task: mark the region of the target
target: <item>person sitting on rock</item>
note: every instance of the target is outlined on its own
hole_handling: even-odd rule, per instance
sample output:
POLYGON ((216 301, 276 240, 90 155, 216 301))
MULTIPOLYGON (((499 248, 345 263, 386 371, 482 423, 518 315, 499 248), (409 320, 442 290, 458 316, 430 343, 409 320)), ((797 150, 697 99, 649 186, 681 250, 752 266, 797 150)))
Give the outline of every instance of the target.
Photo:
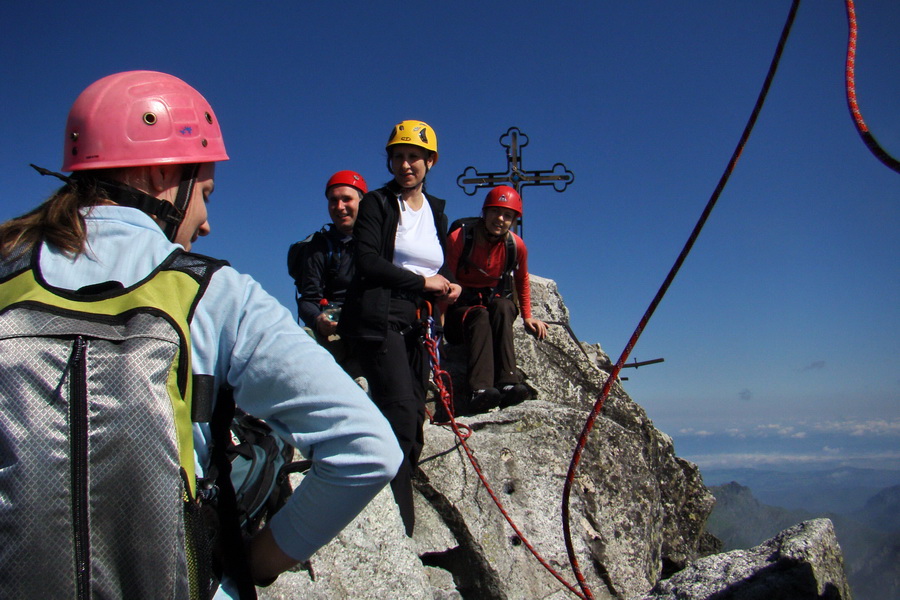
POLYGON ((542 340, 547 334, 547 324, 532 316, 526 246, 523 240, 510 230, 522 213, 522 202, 519 193, 510 186, 498 186, 488 193, 483 204, 481 218, 460 219, 458 227, 449 234, 447 263, 463 290, 458 300, 447 309, 445 327, 446 338, 452 343, 464 342, 467 350, 467 380, 470 393, 465 403, 454 402, 457 414, 477 414, 498 406, 503 407, 519 403, 528 397, 528 388, 520 381, 515 360, 513 325, 520 310, 527 331, 542 340))

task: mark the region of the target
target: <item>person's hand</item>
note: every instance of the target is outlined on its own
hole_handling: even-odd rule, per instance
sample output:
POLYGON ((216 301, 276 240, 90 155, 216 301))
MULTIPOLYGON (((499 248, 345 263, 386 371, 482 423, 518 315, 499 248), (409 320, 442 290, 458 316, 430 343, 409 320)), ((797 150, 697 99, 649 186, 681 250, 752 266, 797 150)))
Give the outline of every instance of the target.
POLYGON ((326 337, 330 335, 335 334, 338 326, 338 322, 331 321, 325 313, 320 313, 316 318, 316 327, 319 334, 326 337))
POLYGON ((266 527, 254 536, 250 543, 249 552, 249 559, 251 576, 255 584, 259 586, 269 586, 283 572, 294 566, 299 562, 282 551, 275 541, 270 529, 267 525, 266 527))
POLYGON ((451 304, 455 303, 458 299, 462 291, 462 287, 458 284, 451 283, 449 291, 446 298, 447 303, 451 304))
POLYGON ((425 277, 424 291, 433 293, 440 297, 447 295, 450 289, 450 282, 442 275, 437 274, 429 277, 425 277))
POLYGON ((526 318, 524 322, 526 330, 534 335, 539 339, 543 339, 547 336, 548 327, 546 323, 540 320, 533 318, 526 318))

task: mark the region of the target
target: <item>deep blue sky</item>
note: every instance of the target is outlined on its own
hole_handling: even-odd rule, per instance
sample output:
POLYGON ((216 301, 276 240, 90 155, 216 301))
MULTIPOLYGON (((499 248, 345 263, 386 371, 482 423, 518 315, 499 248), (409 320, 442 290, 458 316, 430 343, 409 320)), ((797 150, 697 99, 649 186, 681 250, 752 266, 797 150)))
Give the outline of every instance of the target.
MULTIPOLYGON (((789 0, 659 2, 455 2, 451 3, 181 2, 6 3, 2 49, 2 220, 23 212, 47 196, 56 184, 31 172, 28 162, 58 169, 65 116, 72 101, 87 84, 112 72, 146 68, 174 73, 199 89, 217 110, 232 160, 220 166, 210 208, 213 235, 196 243, 195 250, 228 259, 291 307, 294 293, 285 268, 286 248, 328 220, 321 188, 332 171, 357 169, 375 186, 387 180, 383 147, 393 123, 410 118, 426 120, 437 130, 441 158, 429 178, 429 191, 447 199, 450 218, 477 214, 483 196, 468 197, 455 182, 469 164, 488 172, 506 168, 499 136, 514 125, 530 138, 522 156, 525 169, 544 169, 563 161, 577 179, 562 195, 547 188, 527 188, 524 195, 531 272, 557 281, 580 339, 601 344, 616 359, 679 252, 718 180, 754 104, 790 5, 789 0)), ((806 0, 802 5, 766 106, 733 177, 692 253, 631 356, 640 360, 665 357, 665 363, 627 372, 626 388, 661 428, 678 439, 710 432, 768 436, 811 440, 812 454, 860 453, 813 442, 821 428, 879 438, 882 456, 900 466, 900 320, 900 235, 900 176, 880 164, 860 142, 847 110, 842 85, 847 22, 841 1, 806 0)), ((896 157, 900 150, 900 4, 894 0, 860 2, 857 86, 862 113, 877 138, 896 157)))

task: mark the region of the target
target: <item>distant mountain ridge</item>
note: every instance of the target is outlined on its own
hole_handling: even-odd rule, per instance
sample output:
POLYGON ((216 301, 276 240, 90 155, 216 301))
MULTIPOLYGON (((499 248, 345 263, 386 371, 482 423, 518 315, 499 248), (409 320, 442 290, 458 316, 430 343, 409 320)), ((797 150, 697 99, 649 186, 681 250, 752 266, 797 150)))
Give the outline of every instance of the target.
POLYGON ((863 508, 853 514, 854 518, 870 527, 881 531, 900 532, 900 484, 882 490, 868 500, 863 508))
POLYGON ((754 496, 764 503, 789 509, 805 510, 816 513, 830 512, 848 515, 859 511, 874 496, 887 488, 900 485, 900 471, 883 469, 868 469, 849 467, 806 470, 787 470, 744 468, 722 469, 702 469, 704 483, 709 486, 717 486, 734 481, 752 489, 754 496))
POLYGON ((812 518, 812 513, 802 510, 791 510, 763 504, 755 498, 749 487, 742 486, 736 482, 731 482, 724 485, 709 488, 716 499, 716 504, 707 521, 707 530, 720 540, 725 551, 753 547, 783 530, 797 523, 812 518))
MULTIPOLYGON (((724 550, 753 547, 777 532, 799 522, 821 516, 831 518, 844 555, 846 572, 856 600, 883 600, 889 598, 900 598, 900 485, 886 488, 871 496, 861 509, 845 514, 781 508, 764 504, 755 497, 750 488, 733 481, 722 485, 709 487, 716 499, 716 504, 707 521, 707 531, 722 541, 724 550)), ((801 482, 807 478, 798 477, 801 482)))

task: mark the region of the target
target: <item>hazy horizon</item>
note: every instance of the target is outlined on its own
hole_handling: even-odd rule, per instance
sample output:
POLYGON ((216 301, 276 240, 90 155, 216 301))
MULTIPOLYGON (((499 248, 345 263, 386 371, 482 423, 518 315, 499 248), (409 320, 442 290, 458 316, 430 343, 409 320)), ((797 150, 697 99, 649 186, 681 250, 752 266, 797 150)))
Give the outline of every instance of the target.
POLYGON ((673 439, 677 455, 698 465, 702 469, 720 469, 749 468, 783 470, 811 470, 844 467, 883 469, 900 471, 900 420, 884 418, 823 418, 808 417, 792 419, 778 418, 765 419, 761 414, 756 422, 721 418, 705 419, 654 415, 654 411, 635 396, 635 401, 644 406, 655 426, 673 439))

